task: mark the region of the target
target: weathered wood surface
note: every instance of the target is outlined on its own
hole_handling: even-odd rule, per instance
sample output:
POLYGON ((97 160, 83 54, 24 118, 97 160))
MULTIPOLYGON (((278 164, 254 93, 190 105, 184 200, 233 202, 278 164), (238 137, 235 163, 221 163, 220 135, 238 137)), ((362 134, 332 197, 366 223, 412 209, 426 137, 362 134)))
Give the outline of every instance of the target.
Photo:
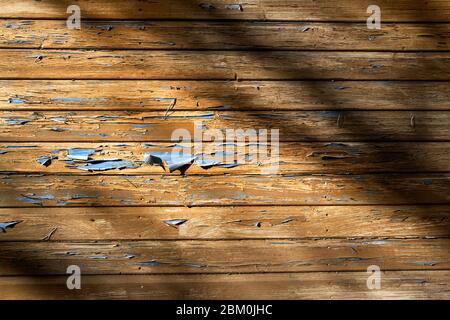
POLYGON ((376 204, 448 204, 450 200, 450 174, 386 174, 364 175, 301 175, 269 176, 243 176, 237 175, 209 176, 207 180, 202 176, 100 176, 96 175, 88 176, 0 175, 0 207, 59 206, 157 206, 161 205, 182 206, 217 205, 347 205, 376 204))
POLYGON ((57 80, 0 80, 0 110, 7 110, 132 110, 149 111, 156 110, 165 111, 174 101, 176 110, 297 110, 450 110, 450 86, 449 82, 397 81, 245 81, 212 81, 186 81, 94 80, 77 81, 57 80))
POLYGON ((141 275, 103 276, 99 275, 83 277, 82 290, 68 290, 66 285, 67 277, 0 277, 0 299, 140 299, 144 300, 153 299, 246 299, 250 300, 299 299, 450 299, 450 276, 448 271, 388 271, 382 273, 382 286, 380 290, 367 290, 367 272, 330 272, 266 274, 215 275, 141 275))
POLYGON ((102 49, 167 49, 176 50, 185 49, 232 50, 253 49, 296 50, 396 50, 400 51, 407 50, 429 51, 450 49, 449 24, 383 24, 382 30, 370 30, 365 23, 355 23, 255 22, 231 22, 153 21, 82 21, 81 30, 67 28, 65 20, 2 20, 0 24, 0 48, 57 49, 91 48, 102 49))
POLYGON ((106 79, 142 79, 227 80, 298 80, 302 79, 367 80, 450 80, 450 55, 446 53, 404 53, 382 52, 338 52, 286 51, 247 51, 243 52, 229 51, 157 51, 131 50, 50 50, 2 49, 0 53, 0 79, 106 79))
MULTIPOLYGON (((449 233, 450 229, 450 154, 449 150, 450 72, 449 37, 450 3, 446 1, 381 0, 382 30, 367 30, 369 0, 285 1, 253 0, 232 4, 224 0, 159 1, 80 0, 73 4, 81 6, 82 30, 70 30, 65 26, 68 2, 53 0, 0 0, 0 225, 0 299, 48 298, 225 299, 373 298, 450 299, 449 233), (262 174, 268 163, 243 164, 230 168, 216 166, 206 170, 194 164, 182 175, 142 163, 145 152, 174 150, 169 144, 173 130, 185 128, 191 133, 202 125, 212 129, 280 129, 280 165, 278 174, 262 174), (85 161, 66 161, 68 148, 92 148, 91 160, 121 159, 133 168, 96 172, 84 171, 69 166, 84 166, 85 161), (71 264, 82 266, 82 291, 67 291, 65 268, 71 264), (367 266, 376 264, 383 270, 381 290, 367 290, 367 266)), ((255 158, 249 147, 247 157, 255 158)))
MULTIPOLYGON (((334 21, 338 20, 347 21, 365 21, 369 16, 366 11, 369 6, 374 3, 369 0, 319 0, 313 1, 291 0, 278 1, 264 0, 249 0, 230 4, 229 0, 210 0, 206 2, 202 0, 156 0, 152 1, 128 0, 126 7, 121 0, 82 0, 75 3, 81 7, 82 15, 85 19, 197 19, 284 20, 334 21)), ((389 0, 378 0, 377 5, 383 8, 383 21, 412 21, 416 22, 425 21, 450 21, 450 4, 445 0, 416 1, 412 0, 400 0, 393 2, 389 0)), ((66 9, 70 4, 63 1, 53 0, 17 0, 13 2, 6 0, 1 0, 0 5, 2 9, 0 17, 5 18, 50 18, 67 19, 66 9)))
MULTIPOLYGON (((183 130, 183 140, 194 140, 213 141, 215 137, 207 136, 219 132, 224 136, 216 138, 237 140, 228 130, 235 130, 234 134, 239 135, 239 130, 244 130, 244 134, 248 134, 247 130, 268 130, 268 142, 271 138, 272 129, 279 130, 279 141, 382 141, 386 140, 403 141, 450 141, 450 112, 418 111, 294 111, 287 112, 279 111, 263 111, 234 112, 224 111, 190 112, 174 111, 146 112, 106 111, 90 112, 85 111, 73 112, 31 112, 19 111, 15 112, 3 111, 0 114, 0 142, 37 141, 43 142, 58 141, 78 141, 82 142, 105 141, 138 142, 161 141, 179 142, 178 130, 183 130)), ((174 109, 172 104, 168 109, 174 109)))
POLYGON ((333 237, 348 238, 363 237, 367 238, 400 237, 448 237, 450 233, 450 206, 415 206, 291 206, 275 207, 269 206, 255 207, 251 206, 239 207, 125 207, 119 208, 115 207, 43 208, 0 208, 0 222, 13 221, 23 221, 12 229, 7 229, 7 233, 0 233, 0 241, 40 241, 44 239, 58 241, 79 240, 130 240, 134 239, 145 240, 226 239, 282 239, 305 238, 328 238, 333 237), (175 227, 168 224, 172 220, 186 220, 175 227))
POLYGON ((450 258, 448 254, 449 239, 413 239, 397 240, 393 239, 373 240, 273 240, 179 241, 98 242, 84 243, 56 243, 4 242, 0 244, 0 276, 39 274, 44 275, 64 275, 68 265, 79 265, 84 274, 105 274, 202 273, 280 272, 366 271, 369 265, 378 265, 383 271, 396 270, 441 270, 450 268, 450 258))
MULTIPOLYGON (((194 164, 185 169, 184 173, 188 175, 197 174, 207 175, 228 174, 268 174, 267 169, 275 163, 273 159, 263 159, 246 144, 238 143, 234 146, 215 143, 204 143, 201 150, 198 143, 187 144, 183 143, 177 144, 180 149, 174 149, 166 143, 76 143, 16 143, 0 144, 0 172, 91 175, 91 173, 73 167, 68 156, 70 150, 78 148, 97 151, 90 156, 90 160, 115 159, 121 159, 135 164, 134 168, 115 169, 97 172, 97 174, 113 175, 120 174, 167 174, 179 175, 179 171, 171 172, 160 166, 141 165, 146 153, 157 152, 175 152, 179 150, 184 150, 195 155, 197 150, 207 153, 213 152, 230 151, 234 153, 233 161, 239 161, 237 153, 245 153, 247 158, 237 166, 228 168, 217 166, 203 168, 194 164), (47 157, 52 158, 51 162, 45 165, 38 162, 41 157, 47 157)), ((278 174, 321 173, 344 173, 429 172, 450 172, 450 143, 446 142, 438 143, 401 142, 383 143, 311 143, 288 142, 280 144, 278 174)), ((267 145, 268 153, 272 149, 272 145, 267 145)))

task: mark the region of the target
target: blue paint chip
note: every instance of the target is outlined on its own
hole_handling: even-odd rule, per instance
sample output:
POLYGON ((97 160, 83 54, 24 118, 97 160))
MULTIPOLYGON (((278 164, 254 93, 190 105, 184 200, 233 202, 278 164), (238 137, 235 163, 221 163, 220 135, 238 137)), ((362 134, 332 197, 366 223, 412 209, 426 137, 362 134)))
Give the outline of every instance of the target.
POLYGON ((23 104, 24 102, 24 100, 19 99, 9 98, 8 101, 10 104, 23 104))
POLYGON ((149 152, 144 154, 144 162, 151 165, 159 165, 164 167, 164 163, 168 168, 170 172, 182 169, 183 167, 191 165, 196 158, 190 154, 186 154, 169 152, 149 152))
POLYGON ((68 153, 67 156, 69 159, 76 160, 88 160, 91 155, 95 154, 96 150, 94 149, 81 149, 76 148, 72 149, 68 149, 68 153))
POLYGON ((47 156, 43 156, 39 157, 36 161, 42 166, 48 167, 51 164, 53 157, 47 156))
POLYGON ((6 233, 6 229, 10 228, 14 228, 17 224, 21 223, 23 221, 12 221, 10 222, 0 222, 0 230, 4 233, 6 233))
POLYGON ((129 161, 125 161, 116 159, 111 159, 113 160, 94 160, 90 161, 86 164, 81 166, 75 166, 74 168, 81 170, 88 171, 105 171, 117 169, 122 170, 122 169, 131 168, 131 169, 136 167, 129 161))

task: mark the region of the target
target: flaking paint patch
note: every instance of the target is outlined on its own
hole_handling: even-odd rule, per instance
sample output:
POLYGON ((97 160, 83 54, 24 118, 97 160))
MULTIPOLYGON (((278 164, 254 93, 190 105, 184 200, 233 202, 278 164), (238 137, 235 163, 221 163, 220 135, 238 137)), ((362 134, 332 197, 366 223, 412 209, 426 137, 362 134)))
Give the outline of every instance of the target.
POLYGON ((183 224, 189 220, 181 219, 171 219, 173 220, 168 220, 162 221, 166 224, 170 226, 178 226, 183 224))
POLYGON ((22 194, 21 197, 17 197, 16 200, 18 201, 35 204, 40 205, 42 205, 42 202, 45 201, 53 200, 56 198, 52 195, 48 194, 41 195, 31 194, 22 194))
POLYGON ((211 11, 212 10, 217 9, 214 6, 208 3, 201 3, 200 2, 199 7, 205 10, 211 11))
POLYGON ((88 98, 70 97, 55 97, 47 99, 51 102, 64 103, 86 103, 99 102, 105 101, 109 100, 106 98, 88 98))
POLYGON ((53 122, 64 123, 66 122, 66 118, 65 117, 61 117, 62 116, 58 117, 52 117, 48 119, 53 122))
POLYGON ((145 129, 154 125, 150 124, 135 124, 137 125, 133 125, 132 128, 135 129, 145 129))
POLYGON ((67 158, 75 160, 82 160, 87 161, 91 155, 96 154, 94 153, 98 150, 94 149, 80 149, 76 148, 74 149, 68 149, 68 151, 67 158))
POLYGON ((47 167, 51 165, 52 161, 55 157, 47 156, 40 156, 36 161, 42 166, 43 166, 47 167))
POLYGON ((78 252, 74 252, 69 251, 65 252, 56 252, 51 255, 62 256, 77 256, 81 254, 78 252))
POLYGON ((8 103, 13 104, 21 104, 25 103, 25 101, 21 99, 13 98, 9 98, 8 101, 8 103))
POLYGON ((192 115, 174 116, 170 115, 156 116, 146 116, 142 118, 145 119, 210 119, 214 118, 214 113, 205 113, 207 114, 197 115, 192 115))
POLYGON ((12 221, 10 222, 0 222, 0 230, 4 233, 8 232, 5 230, 7 229, 11 229, 15 227, 17 225, 23 221, 12 221))
POLYGON ((148 260, 150 261, 139 262, 138 265, 140 266, 151 267, 160 266, 162 263, 158 261, 154 260, 148 260))
POLYGON ((92 196, 81 194, 75 194, 70 197, 70 199, 74 200, 85 199, 94 199, 98 198, 96 196, 92 196))
POLYGON ((189 154, 175 154, 171 152, 148 152, 144 154, 144 163, 151 165, 158 165, 163 167, 167 166, 168 170, 172 172, 176 170, 182 170, 185 166, 190 166, 196 157, 189 154))
POLYGON ((105 171, 118 169, 120 170, 128 168, 132 169, 137 167, 130 162, 131 161, 126 161, 118 159, 110 159, 112 160, 104 159, 100 159, 98 160, 94 160, 86 161, 85 164, 77 166, 69 166, 69 168, 73 168, 86 171, 105 171))
POLYGON ((242 13, 243 9, 243 6, 240 4, 228 4, 224 6, 226 7, 225 8, 229 10, 241 11, 242 13))
POLYGON ((107 137, 110 135, 101 133, 99 134, 81 134, 78 136, 85 137, 107 137))
POLYGON ((18 119, 4 119, 5 123, 9 125, 22 125, 26 124, 32 120, 18 119))

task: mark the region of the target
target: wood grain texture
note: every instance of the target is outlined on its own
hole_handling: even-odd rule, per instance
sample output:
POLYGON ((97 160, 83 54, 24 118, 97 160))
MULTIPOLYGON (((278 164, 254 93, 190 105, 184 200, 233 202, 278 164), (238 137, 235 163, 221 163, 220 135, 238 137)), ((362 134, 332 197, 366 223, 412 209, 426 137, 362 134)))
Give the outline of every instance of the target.
POLYGON ((302 273, 221 275, 154 275, 90 276, 83 277, 82 290, 68 290, 66 285, 67 277, 0 277, 0 299, 139 299, 143 300, 152 299, 208 299, 212 300, 229 299, 267 300, 292 299, 450 299, 450 277, 448 271, 387 271, 382 273, 382 290, 367 290, 367 272, 302 273))
POLYGON ((450 3, 445 0, 414 1, 368 0, 251 0, 233 3, 227 0, 78 0, 73 3, 55 0, 0 1, 0 299, 409 299, 450 299, 450 89, 450 3), (197 155, 219 153, 224 150, 245 155, 245 160, 234 157, 205 170, 197 163, 176 172, 144 163, 145 152, 173 151, 182 145, 197 155), (226 136, 228 143, 216 141, 228 129, 280 129, 280 167, 272 166, 276 158, 262 159, 255 154, 266 142, 226 136), (91 149, 88 159, 102 163, 115 158, 129 168, 87 172, 86 161, 69 159, 68 149, 91 149), (203 149, 191 141, 180 142, 173 134, 178 128, 192 134, 215 129, 215 138, 203 136, 203 149), (66 267, 74 264, 82 267, 82 291, 68 291, 66 267), (66 25, 68 5, 81 6, 82 30, 70 30, 66 25), (380 5, 382 29, 369 31, 366 24, 368 5, 380 5), (367 266, 381 266, 382 289, 367 290, 367 266), (240 165, 223 166, 223 162, 241 160, 240 165))
POLYGON ((409 175, 405 174, 373 175, 299 175, 271 176, 241 176, 237 175, 211 176, 206 180, 201 176, 182 176, 178 177, 168 176, 80 176, 4 175, 0 176, 0 207, 62 206, 162 206, 239 205, 346 205, 379 204, 448 204, 450 200, 450 174, 423 174, 409 175))
POLYGON ((7 233, 0 233, 0 241, 39 241, 46 239, 58 241, 117 240, 171 240, 204 239, 214 240, 223 239, 275 239, 351 237, 379 238, 388 237, 448 237, 450 233, 450 206, 344 206, 289 206, 277 207, 269 206, 255 207, 251 206, 241 207, 119 207, 40 208, 0 208, 0 222, 13 221, 23 221, 12 229, 7 229, 7 233), (186 220, 178 226, 170 226, 164 221, 186 220))
MULTIPOLYGON (((234 112, 224 111, 192 112, 173 111, 167 112, 130 112, 108 111, 89 112, 85 111, 73 112, 19 112, 0 111, 0 142, 34 142, 69 141, 92 142, 97 141, 146 142, 155 141, 180 142, 179 134, 183 129, 183 142, 195 140, 212 141, 216 138, 211 135, 216 133, 218 141, 245 139, 245 135, 251 134, 248 130, 255 130, 258 135, 260 130, 268 130, 268 141, 270 141, 274 130, 279 130, 279 141, 441 141, 450 141, 450 112, 422 111, 295 111, 288 112, 278 111, 271 112, 265 111, 234 112), (239 130, 243 130, 242 135, 237 138, 239 134, 239 130), (230 130, 234 130, 234 137, 230 130)), ((175 108, 168 105, 168 109, 175 108)))
MULTIPOLYGON (((450 142, 434 143, 405 142, 379 143, 311 143, 287 142, 281 144, 279 148, 279 158, 278 173, 283 174, 317 173, 347 173, 426 172, 450 172, 450 142)), ((0 144, 0 172, 21 173, 66 174, 89 175, 93 174, 73 167, 68 156, 69 150, 78 148, 96 150, 90 157, 91 160, 111 159, 121 159, 135 164, 135 168, 116 169, 97 172, 97 174, 113 175, 120 174, 151 174, 180 175, 177 171, 171 173, 161 166, 141 165, 146 153, 153 152, 173 152, 177 150, 164 143, 154 143, 150 145, 145 143, 78 143, 71 143, 16 143, 0 144), (50 163, 43 165, 37 161, 42 157, 52 158, 50 163)), ((215 143, 205 143, 201 150, 198 143, 186 144, 180 143, 180 147, 192 154, 197 154, 195 150, 200 150, 206 153, 219 152, 227 150, 234 153, 233 161, 238 161, 242 165, 228 168, 217 166, 203 168, 195 164, 183 169, 186 175, 197 174, 206 175, 229 174, 267 174, 269 167, 275 163, 273 158, 264 159, 258 155, 258 151, 254 151, 245 144, 239 142, 234 146, 215 143), (240 162, 237 154, 245 154, 247 158, 245 162, 240 162)), ((273 147, 267 146, 269 151, 273 147)))
POLYGON ((383 24, 382 30, 369 30, 366 24, 356 23, 249 22, 224 22, 126 21, 82 21, 81 30, 67 28, 64 20, 2 20, 0 24, 0 48, 55 49, 93 48, 100 49, 166 49, 177 50, 181 49, 236 50, 251 49, 296 50, 370 50, 378 51, 387 50, 410 50, 429 51, 450 49, 449 32, 450 24, 383 24))
POLYGON ((403 240, 386 239, 382 240, 278 240, 202 241, 149 241, 127 242, 65 243, 2 242, 0 246, 0 276, 40 274, 45 275, 64 275, 69 264, 81 266, 84 274, 102 274, 207 273, 271 272, 342 271, 366 271, 369 265, 378 265, 383 271, 396 270, 431 270, 448 269, 450 265, 448 250, 450 239, 403 240))
POLYGON ((242 110, 246 111, 255 110, 376 110, 450 110, 450 82, 396 81, 244 81, 191 81, 89 80, 83 81, 51 80, 0 80, 0 110, 58 110, 130 110, 149 111, 156 110, 165 111, 175 101, 175 110, 242 110))
MULTIPOLYGON (((81 0, 76 3, 80 6, 83 19, 220 19, 299 20, 320 21, 335 20, 352 21, 356 20, 365 22, 369 15, 366 11, 369 6, 373 4, 370 0, 331 0, 320 0, 312 1, 290 0, 277 1, 263 0, 248 0, 237 6, 230 6, 230 0, 211 0, 206 3, 202 0, 191 0, 187 1, 175 0, 155 0, 151 1, 133 0, 127 1, 127 6, 123 6, 121 0, 81 0)), ((401 0, 393 2, 389 0, 378 0, 377 5, 383 9, 383 21, 450 21, 450 6, 448 1, 442 0, 419 1, 409 0, 401 0)), ((70 5, 65 2, 54 0, 43 0, 39 1, 27 0, 18 0, 13 2, 6 0, 1 0, 0 5, 2 11, 0 17, 13 18, 50 18, 67 19, 66 8, 70 5)))
POLYGON ((250 51, 241 52, 229 51, 168 51, 118 50, 50 50, 2 49, 0 53, 0 79, 104 79, 154 79, 221 80, 298 80, 302 79, 367 80, 450 80, 450 55, 446 53, 403 53, 381 52, 352 52, 250 51))

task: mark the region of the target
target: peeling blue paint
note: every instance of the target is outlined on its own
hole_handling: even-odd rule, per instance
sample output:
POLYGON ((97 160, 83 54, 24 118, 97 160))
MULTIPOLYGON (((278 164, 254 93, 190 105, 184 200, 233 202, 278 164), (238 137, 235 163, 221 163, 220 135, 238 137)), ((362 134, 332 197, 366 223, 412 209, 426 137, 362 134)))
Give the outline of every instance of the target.
POLYGON ((75 200, 80 199, 95 199, 98 197, 94 196, 90 196, 81 194, 76 194, 72 196, 71 195, 71 199, 75 200))
POLYGON ((146 261, 138 263, 138 265, 143 266, 160 266, 161 264, 161 263, 155 260, 148 260, 150 261, 146 261))
POLYGON ((166 152, 148 152, 144 154, 144 163, 152 165, 158 165, 163 166, 164 162, 167 165, 170 172, 181 169, 181 168, 192 164, 196 157, 189 154, 178 153, 166 152))
POLYGON ((53 97, 55 98, 51 98, 47 99, 50 101, 54 101, 62 103, 71 103, 78 102, 76 103, 87 102, 95 102, 109 100, 106 98, 87 98, 69 97, 53 97))
POLYGON ((188 221, 184 219, 174 219, 172 220, 168 220, 162 221, 166 224, 170 226, 178 226, 183 224, 188 221))
POLYGON ((9 98, 8 101, 11 104, 21 104, 25 103, 25 101, 20 99, 9 98))
POLYGON ((106 134, 80 134, 80 136, 85 137, 106 137, 110 135, 106 134))
POLYGON ((12 221, 10 222, 0 222, 0 230, 4 233, 6 233, 6 229, 10 228, 14 228, 17 224, 21 223, 23 221, 12 221))
POLYGON ((170 115, 162 116, 147 116, 143 118, 163 119, 205 119, 211 119, 214 117, 214 113, 210 113, 206 114, 200 115, 195 115, 177 116, 170 115))
POLYGON ((41 196, 33 194, 23 194, 22 197, 17 197, 16 200, 18 201, 35 204, 42 205, 42 201, 49 200, 53 200, 55 199, 54 196, 47 194, 41 196))
POLYGON ((53 117, 49 118, 50 121, 57 122, 62 122, 62 123, 66 122, 66 118, 64 117, 53 117))
POLYGON ((339 148, 343 148, 347 147, 347 145, 342 143, 329 143, 325 145, 326 147, 339 148))
POLYGON ((30 122, 30 120, 26 120, 10 119, 6 119, 5 122, 10 125, 23 125, 29 122, 30 122))
POLYGON ((68 151, 67 158, 75 160, 88 160, 91 155, 95 154, 96 150, 94 149, 81 149, 75 148, 73 149, 68 149, 68 151))
POLYGON ((113 159, 109 160, 92 160, 87 162, 87 164, 79 166, 73 166, 73 168, 86 171, 105 171, 117 169, 136 168, 130 161, 125 161, 118 159, 113 159))
POLYGON ((148 127, 153 126, 152 124, 135 124, 137 125, 133 125, 132 128, 139 129, 144 129, 148 127))
POLYGON ((36 161, 42 166, 48 167, 51 164, 53 157, 47 156, 43 156, 39 157, 36 161))

